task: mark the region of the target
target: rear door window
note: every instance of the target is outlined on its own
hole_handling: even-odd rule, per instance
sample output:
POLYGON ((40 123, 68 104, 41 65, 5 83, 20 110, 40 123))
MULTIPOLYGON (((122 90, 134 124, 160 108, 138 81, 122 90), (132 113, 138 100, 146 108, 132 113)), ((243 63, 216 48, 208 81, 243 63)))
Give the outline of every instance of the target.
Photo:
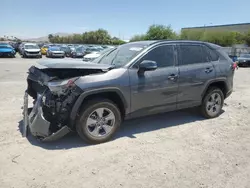
POLYGON ((180 65, 184 65, 195 64, 199 63, 208 62, 207 55, 202 48, 202 46, 201 45, 185 44, 181 44, 179 50, 179 55, 181 62, 180 60, 180 65))

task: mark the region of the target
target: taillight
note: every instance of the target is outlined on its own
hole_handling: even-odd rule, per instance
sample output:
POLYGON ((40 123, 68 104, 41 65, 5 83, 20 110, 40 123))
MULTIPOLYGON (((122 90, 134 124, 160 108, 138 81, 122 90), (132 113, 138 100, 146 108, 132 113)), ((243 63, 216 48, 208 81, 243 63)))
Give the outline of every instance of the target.
POLYGON ((232 68, 233 70, 238 69, 238 65, 237 62, 235 62, 232 64, 232 68))

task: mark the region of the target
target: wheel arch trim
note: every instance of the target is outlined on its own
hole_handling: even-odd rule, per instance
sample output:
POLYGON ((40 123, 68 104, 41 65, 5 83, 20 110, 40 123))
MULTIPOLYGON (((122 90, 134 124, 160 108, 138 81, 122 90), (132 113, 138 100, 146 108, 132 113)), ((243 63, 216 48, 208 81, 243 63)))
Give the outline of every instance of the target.
POLYGON ((85 91, 80 95, 73 106, 73 107, 70 114, 70 127, 72 127, 74 126, 77 114, 85 98, 92 95, 100 93, 110 92, 114 92, 119 95, 119 96, 121 99, 125 109, 125 112, 128 107, 128 103, 125 98, 121 91, 117 88, 113 87, 107 87, 109 88, 92 89, 94 90, 85 91))

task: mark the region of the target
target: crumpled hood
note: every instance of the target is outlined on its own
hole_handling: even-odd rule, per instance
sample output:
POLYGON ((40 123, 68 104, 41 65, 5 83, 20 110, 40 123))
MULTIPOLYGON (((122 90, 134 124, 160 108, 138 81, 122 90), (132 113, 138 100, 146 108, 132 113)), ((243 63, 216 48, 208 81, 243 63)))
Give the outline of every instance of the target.
POLYGON ((62 59, 58 60, 54 59, 52 60, 42 60, 38 61, 36 67, 41 69, 42 68, 62 69, 95 69, 104 70, 108 70, 114 67, 112 66, 114 65, 102 64, 90 63, 86 62, 86 63, 80 60, 61 60, 62 59))
POLYGON ((40 52, 40 49, 25 49, 25 51, 30 52, 40 52))

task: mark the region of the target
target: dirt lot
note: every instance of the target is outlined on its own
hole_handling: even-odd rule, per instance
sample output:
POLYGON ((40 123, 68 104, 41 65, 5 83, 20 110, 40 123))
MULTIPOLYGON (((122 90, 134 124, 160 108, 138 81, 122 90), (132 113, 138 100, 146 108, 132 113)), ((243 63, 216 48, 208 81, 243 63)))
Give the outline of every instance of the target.
POLYGON ((104 144, 91 146, 84 144, 76 135, 72 135, 53 143, 41 144, 33 138, 22 138, 19 129, 19 124, 22 118, 21 109, 23 98, 23 93, 26 87, 25 81, 27 69, 36 60, 19 58, 11 59, 2 59, 0 61, 0 118, 1 122, 0 131, 0 188, 64 188, 69 187, 106 188, 127 187, 131 188, 150 187, 187 187, 196 188, 219 187, 223 188, 228 187, 242 188, 250 187, 250 68, 240 68, 236 73, 234 81, 235 85, 233 94, 225 101, 224 112, 218 119, 204 120, 195 112, 188 110, 149 117, 125 122, 114 140, 104 144))

